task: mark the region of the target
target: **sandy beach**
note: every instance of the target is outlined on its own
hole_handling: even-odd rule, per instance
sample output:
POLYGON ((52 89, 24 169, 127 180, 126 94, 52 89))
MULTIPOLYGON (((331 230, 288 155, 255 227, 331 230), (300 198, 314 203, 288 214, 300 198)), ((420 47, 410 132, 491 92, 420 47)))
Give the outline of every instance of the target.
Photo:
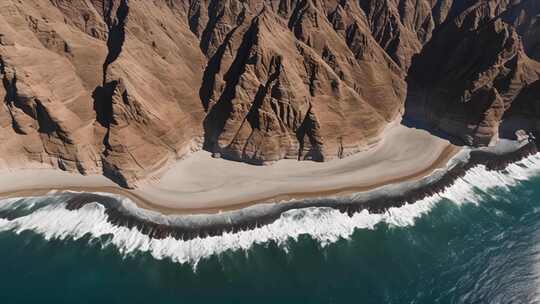
POLYGON ((142 207, 166 213, 209 213, 242 208, 259 202, 276 201, 293 198, 316 197, 345 193, 366 191, 383 185, 422 178, 437 168, 443 167, 459 149, 445 140, 433 136, 425 131, 395 124, 384 131, 383 138, 374 148, 345 158, 322 163, 306 161, 284 160, 265 166, 257 166, 210 157, 210 153, 203 151, 196 152, 163 171, 159 180, 154 178, 134 190, 127 190, 119 187, 105 177, 96 175, 86 176, 50 169, 5 170, 0 172, 0 192, 2 196, 29 195, 38 195, 51 190, 100 191, 126 195, 142 207))

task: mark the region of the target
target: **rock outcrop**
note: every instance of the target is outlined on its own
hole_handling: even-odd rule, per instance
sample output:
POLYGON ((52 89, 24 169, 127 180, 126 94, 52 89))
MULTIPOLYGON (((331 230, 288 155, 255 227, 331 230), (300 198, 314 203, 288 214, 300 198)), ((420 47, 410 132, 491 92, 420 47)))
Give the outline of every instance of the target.
MULTIPOLYGON (((424 120, 433 126, 458 138, 468 145, 488 145, 498 138, 502 120, 517 99, 521 99, 530 86, 540 78, 540 63, 528 57, 518 30, 508 21, 513 20, 520 23, 514 16, 532 1, 513 1, 511 5, 503 1, 476 1, 443 25, 434 33, 432 38, 415 58, 408 74, 408 88, 407 115, 415 119, 424 120)), ((527 97, 529 106, 540 101, 540 95, 527 97)), ((525 33, 529 30, 521 29, 525 33)))
POLYGON ((73 171, 104 174, 123 186, 131 187, 167 162, 201 147, 220 157, 257 164, 288 158, 322 161, 345 156, 370 148, 378 142, 384 128, 403 114, 406 100, 408 113, 472 144, 484 145, 497 138, 501 122, 511 117, 527 117, 529 128, 536 128, 540 59, 538 1, 480 0, 254 0, 40 0, 32 1, 0 0, 0 97, 4 102, 0 110, 0 167, 25 167, 31 164, 43 164, 73 171))
POLYGON ((166 4, 155 5, 140 1, 79 1, 56 1, 0 1, 1 70, 4 87, 4 105, 0 111, 1 118, 2 158, 12 167, 24 166, 31 159, 69 170, 76 170, 82 173, 103 173, 124 186, 130 185, 176 155, 180 156, 188 151, 194 139, 202 133, 201 121, 204 115, 196 89, 199 85, 205 60, 185 20, 173 12, 166 4))
POLYGON ((211 9, 223 11, 215 16, 211 14, 206 24, 197 24, 196 29, 203 25, 201 47, 209 60, 201 88, 201 99, 208 114, 205 119, 205 148, 223 157, 257 163, 287 158, 322 160, 345 155, 367 148, 374 142, 384 126, 400 114, 405 96, 405 85, 402 72, 372 37, 364 19, 359 18, 359 7, 356 15, 350 7, 347 12, 339 3, 330 9, 316 1, 302 1, 293 6, 282 0, 281 5, 272 7, 273 2, 253 4, 231 1, 230 5, 211 9), (231 24, 231 20, 237 20, 234 27, 223 26, 231 24))
POLYGON ((522 38, 526 54, 533 59, 540 61, 540 2, 536 1, 532 1, 520 1, 514 6, 504 12, 502 19, 514 26, 516 30, 522 38))

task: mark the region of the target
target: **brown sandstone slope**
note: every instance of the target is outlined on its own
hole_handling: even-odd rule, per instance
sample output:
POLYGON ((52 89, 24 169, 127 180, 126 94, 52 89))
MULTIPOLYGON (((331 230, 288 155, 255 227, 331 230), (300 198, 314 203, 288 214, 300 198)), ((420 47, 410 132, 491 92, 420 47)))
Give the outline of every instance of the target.
POLYGON ((235 12, 230 7, 212 8, 217 11, 224 10, 208 20, 201 35, 201 47, 209 59, 201 89, 201 97, 208 114, 205 120, 205 148, 225 157, 257 163, 284 158, 292 158, 322 160, 364 149, 372 143, 385 125, 399 115, 405 95, 403 73, 372 38, 358 7, 350 8, 347 12, 339 4, 330 10, 317 1, 305 1, 294 6, 275 6, 269 3, 248 4, 235 12), (236 26, 230 28, 228 20, 236 20, 236 26))
POLYGON ((102 172, 124 185, 143 176, 175 154, 181 155, 188 150, 192 140, 202 133, 201 120, 204 115, 195 88, 199 85, 205 61, 197 46, 198 42, 189 30, 186 20, 176 15, 165 5, 152 5, 145 1, 139 1, 133 10, 129 1, 0 1, 1 45, 0 51, 5 103, 1 110, 2 120, 2 156, 9 162, 9 166, 21 166, 26 158, 49 163, 54 166, 82 172, 102 172))
POLYGON ((25 1, 1 0, 0 5, 0 33, 4 105, 1 110, 2 155, 10 167, 23 166, 29 159, 80 172, 102 172, 126 187, 172 158, 182 156, 200 141, 204 141, 205 148, 225 157, 257 163, 287 158, 323 160, 346 155, 372 146, 387 123, 400 116, 406 94, 403 69, 398 66, 372 36, 366 19, 358 5, 341 5, 334 1, 238 1, 48 0, 25 1))
POLYGON ((402 115, 405 100, 415 116, 475 144, 486 144, 496 135, 501 120, 506 116, 536 113, 538 72, 538 6, 535 0, 252 0, 0 0, 0 98, 5 102, 0 109, 1 167, 25 167, 32 161, 83 173, 102 173, 124 186, 130 186, 167 162, 202 146, 217 156, 258 164, 285 158, 324 160, 346 156, 374 145, 385 126, 402 115))

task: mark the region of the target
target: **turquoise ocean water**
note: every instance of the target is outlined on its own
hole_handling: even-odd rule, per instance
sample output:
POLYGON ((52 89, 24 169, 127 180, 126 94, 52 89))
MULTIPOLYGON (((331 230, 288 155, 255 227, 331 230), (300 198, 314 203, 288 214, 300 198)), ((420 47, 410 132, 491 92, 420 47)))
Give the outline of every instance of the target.
POLYGON ((443 195, 392 211, 382 216, 362 214, 353 218, 327 210, 298 211, 270 228, 240 237, 230 235, 210 241, 201 239, 195 243, 178 243, 173 240, 158 242, 140 239, 140 235, 105 225, 97 203, 94 209, 78 212, 65 210, 60 203, 48 198, 0 202, 0 303, 531 303, 540 302, 540 169, 540 158, 535 156, 510 168, 509 172, 497 174, 478 169, 472 172, 443 195), (94 226, 89 226, 81 217, 90 218, 94 226))

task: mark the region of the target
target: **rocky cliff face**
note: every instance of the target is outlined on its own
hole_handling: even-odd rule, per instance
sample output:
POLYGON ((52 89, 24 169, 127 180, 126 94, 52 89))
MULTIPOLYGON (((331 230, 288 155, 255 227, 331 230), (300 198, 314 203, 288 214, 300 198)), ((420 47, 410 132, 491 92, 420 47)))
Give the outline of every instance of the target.
POLYGON ((384 126, 399 115, 405 96, 403 72, 391 59, 372 37, 367 23, 359 7, 313 1, 288 2, 284 1, 252 1, 244 3, 233 1, 194 2, 197 8, 190 11, 189 17, 194 34, 200 37, 202 51, 208 59, 200 92, 202 103, 208 113, 204 120, 205 148, 224 157, 256 163, 287 158, 322 160, 345 155, 366 148, 373 143, 384 126), (209 15, 208 20, 200 21, 199 15, 209 15), (202 10, 208 8, 210 13, 202 10))
POLYGON ((538 5, 536 1, 370 0, 154 0, 42 0, 30 1, 0 0, 0 97, 4 103, 0 110, 1 167, 22 167, 33 161, 84 173, 103 173, 124 186, 130 186, 167 162, 201 146, 218 156, 258 164, 288 158, 322 161, 351 154, 376 144, 384 127, 403 113, 406 99, 408 112, 474 144, 486 144, 497 135, 500 122, 509 115, 537 117, 539 65, 538 5))
POLYGON ((4 104, 0 109, 2 147, 0 153, 9 166, 23 166, 31 159, 69 170, 103 173, 126 186, 158 167, 175 155, 181 155, 188 150, 192 141, 202 133, 201 121, 204 115, 197 92, 206 60, 198 47, 198 42, 187 26, 187 20, 174 12, 164 0, 162 4, 151 4, 146 1, 89 1, 81 0, 57 1, 0 1, 0 57, 3 88, 0 92, 4 104))
POLYGON ((508 111, 518 99, 522 99, 518 104, 527 104, 531 106, 540 101, 540 95, 525 93, 540 78, 540 63, 528 57, 535 54, 533 38, 523 36, 535 30, 535 22, 532 16, 536 1, 470 1, 460 10, 455 12, 453 17, 440 27, 416 57, 408 74, 408 85, 407 114, 415 119, 425 120, 433 126, 459 138, 465 143, 471 145, 487 145, 498 138, 503 118, 514 111, 508 111), (527 102, 523 102, 524 94, 529 95, 527 102), (526 40, 530 48, 523 47, 526 40))

